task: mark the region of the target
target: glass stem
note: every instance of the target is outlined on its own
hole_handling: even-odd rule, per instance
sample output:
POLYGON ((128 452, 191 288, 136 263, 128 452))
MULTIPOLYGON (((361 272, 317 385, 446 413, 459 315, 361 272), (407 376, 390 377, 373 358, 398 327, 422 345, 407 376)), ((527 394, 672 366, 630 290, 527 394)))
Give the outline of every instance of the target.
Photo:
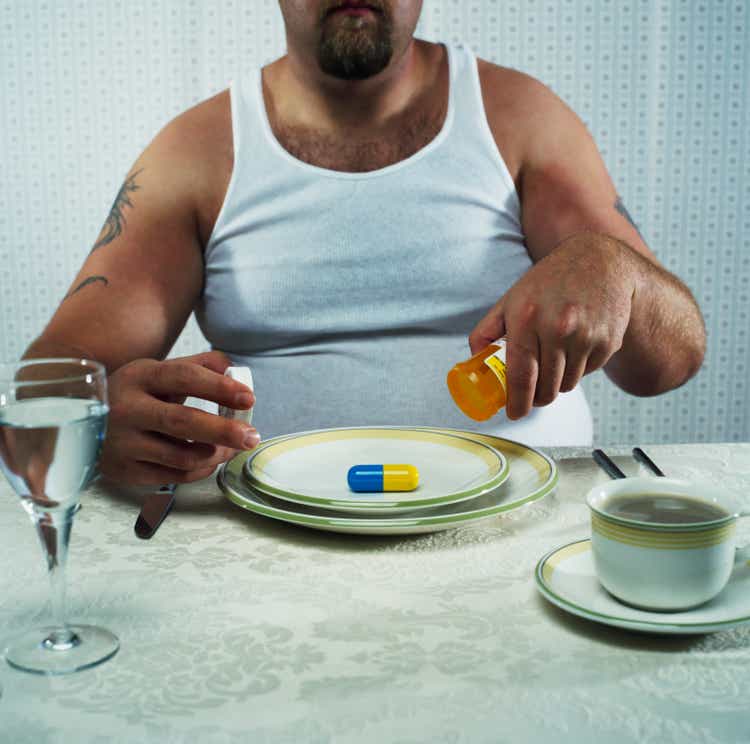
POLYGON ((78 636, 67 627, 65 605, 65 573, 70 535, 76 506, 37 512, 35 516, 36 527, 46 559, 50 581, 53 629, 42 642, 43 646, 49 650, 60 651, 68 650, 79 643, 78 636))

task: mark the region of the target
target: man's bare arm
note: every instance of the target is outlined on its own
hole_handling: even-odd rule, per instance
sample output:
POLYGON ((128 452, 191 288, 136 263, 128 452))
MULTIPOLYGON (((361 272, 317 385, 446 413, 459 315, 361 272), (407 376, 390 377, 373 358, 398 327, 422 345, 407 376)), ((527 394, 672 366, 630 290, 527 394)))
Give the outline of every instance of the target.
POLYGON ((181 160, 184 134, 174 122, 160 133, 138 160, 123 182, 100 234, 82 267, 43 333, 29 348, 26 355, 38 357, 70 347, 71 351, 83 350, 113 370, 136 358, 163 358, 184 325, 200 293, 203 279, 202 251, 196 227, 194 195, 191 189, 190 171, 181 160))
POLYGON ((134 208, 130 197, 131 193, 137 191, 141 188, 136 181, 143 169, 139 169, 127 177, 119 190, 103 228, 98 239, 93 247, 92 252, 110 243, 121 235, 126 222, 125 211, 127 207, 134 208))
POLYGON ((615 188, 592 138, 579 118, 555 97, 542 93, 540 97, 549 98, 549 128, 557 134, 549 143, 532 150, 522 181, 523 222, 529 250, 535 262, 572 241, 584 241, 591 251, 609 250, 622 282, 633 281, 635 288, 628 326, 621 347, 606 363, 605 370, 609 377, 626 391, 638 395, 654 395, 678 387, 698 371, 705 351, 705 333, 702 315, 691 293, 681 280, 663 267, 649 248, 615 188))
POLYGON ((119 190, 103 228, 83 266, 44 332, 27 350, 26 357, 83 356, 101 361, 108 369, 110 415, 101 461, 102 474, 125 484, 180 483, 206 477, 238 450, 254 447, 260 437, 253 427, 181 405, 189 395, 233 408, 249 408, 255 400, 248 388, 222 374, 231 361, 218 351, 162 362, 177 337, 201 292, 203 280, 202 239, 197 218, 201 186, 213 178, 203 165, 216 169, 215 160, 194 156, 206 150, 195 144, 202 136, 216 140, 216 128, 205 120, 182 116, 162 131, 134 165, 119 190))
POLYGON ((509 373, 521 376, 515 385, 527 392, 509 400, 509 416, 524 416, 532 404, 543 405, 552 401, 559 391, 571 390, 584 374, 602 366, 613 381, 632 394, 653 395, 681 385, 700 368, 705 348, 705 333, 701 313, 686 285, 659 264, 618 196, 592 138, 576 115, 540 83, 518 74, 518 99, 527 125, 522 146, 523 157, 517 181, 522 202, 522 221, 528 249, 535 265, 500 301, 472 333, 472 345, 501 329, 515 339, 515 350, 509 345, 509 373))

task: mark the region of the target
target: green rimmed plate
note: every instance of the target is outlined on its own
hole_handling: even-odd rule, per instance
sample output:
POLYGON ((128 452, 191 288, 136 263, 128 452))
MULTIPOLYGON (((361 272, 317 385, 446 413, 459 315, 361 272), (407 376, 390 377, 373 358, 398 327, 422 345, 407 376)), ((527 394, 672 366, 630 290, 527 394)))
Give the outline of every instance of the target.
POLYGON ((750 566, 746 563, 736 566, 727 585, 718 596, 700 607, 680 612, 651 612, 634 608, 619 602, 600 585, 595 572, 590 540, 585 539, 562 546, 548 553, 538 562, 535 573, 537 587, 543 596, 553 604, 570 613, 598 623, 632 630, 662 634, 693 634, 719 631, 750 622, 750 566))
POLYGON ((490 445, 455 433, 410 427, 352 427, 312 431, 273 439, 257 447, 244 462, 244 474, 253 489, 274 498, 333 511, 378 516, 441 506, 475 498, 499 486, 508 477, 509 469, 506 457, 490 445), (407 463, 416 466, 419 473, 419 486, 413 491, 399 492, 355 493, 348 488, 347 474, 351 465, 373 463, 407 463))
POLYGON ((391 516, 385 515, 378 518, 333 512, 315 507, 283 501, 261 493, 251 488, 243 474, 244 463, 251 453, 241 453, 221 467, 217 476, 218 484, 229 500, 244 509, 274 519, 319 530, 352 534, 399 535, 435 532, 467 525, 520 507, 543 497, 553 490, 557 482, 557 470, 553 460, 538 450, 513 441, 488 435, 458 430, 437 430, 424 427, 424 431, 449 431, 492 446, 504 455, 509 465, 510 475, 501 486, 481 496, 463 502, 391 516))

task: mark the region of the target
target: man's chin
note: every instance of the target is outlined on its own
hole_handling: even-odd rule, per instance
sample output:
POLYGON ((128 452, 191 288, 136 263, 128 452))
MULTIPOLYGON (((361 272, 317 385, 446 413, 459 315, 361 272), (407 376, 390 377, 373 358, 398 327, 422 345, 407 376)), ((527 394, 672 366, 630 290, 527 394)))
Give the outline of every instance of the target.
POLYGON ((343 47, 323 46, 319 49, 318 61, 320 68, 324 73, 343 80, 363 80, 375 76, 388 66, 392 54, 390 45, 383 46, 367 43, 363 45, 354 44, 343 47))
POLYGON ((392 54, 392 46, 390 29, 386 18, 378 17, 376 22, 356 22, 366 20, 353 17, 343 17, 340 22, 333 22, 324 27, 318 50, 318 65, 324 73, 343 80, 364 80, 378 74, 389 65, 392 54))

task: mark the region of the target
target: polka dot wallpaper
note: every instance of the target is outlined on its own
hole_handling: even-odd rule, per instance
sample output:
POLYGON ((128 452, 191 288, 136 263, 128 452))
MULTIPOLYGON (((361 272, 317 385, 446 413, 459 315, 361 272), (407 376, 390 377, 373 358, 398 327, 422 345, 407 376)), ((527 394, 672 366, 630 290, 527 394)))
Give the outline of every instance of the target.
MULTIPOLYGON (((418 35, 434 40, 467 41, 481 57, 529 72, 550 86, 574 108, 590 128, 627 207, 660 260, 687 283, 703 308, 709 333, 709 350, 702 372, 682 389, 653 399, 639 399, 622 394, 600 372, 586 378, 599 443, 750 440, 750 4, 745 0, 425 0, 418 35)), ((157 131, 179 112, 214 93, 252 67, 275 59, 284 49, 283 27, 276 0, 0 0, 0 356, 16 359, 48 321, 94 241, 126 171, 157 131)), ((192 319, 173 350, 174 355, 202 350, 207 346, 192 319)))

